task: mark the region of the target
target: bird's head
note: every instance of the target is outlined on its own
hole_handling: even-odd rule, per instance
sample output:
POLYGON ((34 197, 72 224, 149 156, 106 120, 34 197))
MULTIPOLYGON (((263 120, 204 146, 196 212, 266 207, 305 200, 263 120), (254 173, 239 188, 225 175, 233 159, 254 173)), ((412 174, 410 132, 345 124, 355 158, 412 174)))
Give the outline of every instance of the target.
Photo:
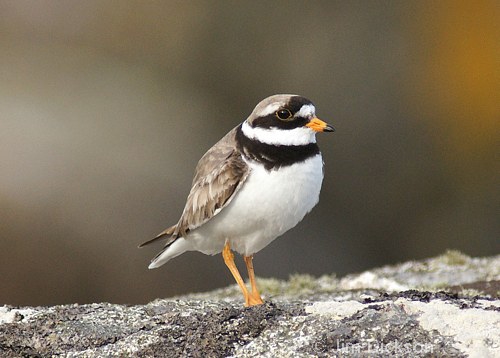
POLYGON ((281 145, 301 145, 315 142, 315 134, 318 132, 333 132, 335 129, 330 125, 316 117, 316 110, 314 104, 309 100, 301 96, 281 94, 268 97, 260 102, 243 124, 242 129, 246 136, 268 144, 281 145))

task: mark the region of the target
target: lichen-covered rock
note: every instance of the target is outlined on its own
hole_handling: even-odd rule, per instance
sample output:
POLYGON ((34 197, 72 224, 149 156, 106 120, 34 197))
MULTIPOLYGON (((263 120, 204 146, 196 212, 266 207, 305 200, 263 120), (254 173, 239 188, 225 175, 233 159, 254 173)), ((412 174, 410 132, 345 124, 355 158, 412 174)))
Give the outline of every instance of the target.
POLYGON ((263 280, 262 291, 267 294, 267 304, 244 309, 236 286, 207 293, 156 301, 140 306, 131 306, 108 304, 70 305, 47 307, 0 307, 0 357, 46 357, 53 356, 76 357, 223 357, 227 356, 242 357, 376 357, 399 356, 426 357, 443 356, 500 357, 500 256, 475 259, 453 251, 437 258, 378 269, 340 279, 332 275, 315 279, 309 276, 293 276, 289 281, 263 280))

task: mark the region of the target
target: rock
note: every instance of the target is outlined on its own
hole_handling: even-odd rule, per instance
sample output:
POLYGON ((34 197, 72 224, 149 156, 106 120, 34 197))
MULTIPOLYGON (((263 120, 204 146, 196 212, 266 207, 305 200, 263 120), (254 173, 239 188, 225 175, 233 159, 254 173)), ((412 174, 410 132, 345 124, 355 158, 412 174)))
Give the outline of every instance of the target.
POLYGON ((249 308, 242 308, 242 299, 236 286, 205 293, 155 301, 145 305, 130 306, 105 303, 46 307, 0 307, 0 357, 42 357, 53 356, 76 357, 164 357, 178 356, 207 357, 326 357, 339 356, 376 357, 399 356, 426 357, 441 356, 464 357, 500 357, 500 256, 485 258, 471 258, 456 252, 449 252, 436 258, 381 268, 339 279, 334 276, 324 276, 316 279, 306 275, 294 275, 287 282, 270 279, 258 279, 267 302, 263 305, 249 308))

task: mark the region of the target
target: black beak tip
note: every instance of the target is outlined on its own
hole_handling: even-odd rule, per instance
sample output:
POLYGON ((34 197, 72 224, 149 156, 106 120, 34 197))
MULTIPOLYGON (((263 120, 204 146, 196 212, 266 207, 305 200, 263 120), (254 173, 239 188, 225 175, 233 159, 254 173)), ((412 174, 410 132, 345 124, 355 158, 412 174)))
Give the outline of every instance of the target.
POLYGON ((328 125, 324 128, 324 132, 335 132, 335 128, 333 126, 329 125, 328 125))

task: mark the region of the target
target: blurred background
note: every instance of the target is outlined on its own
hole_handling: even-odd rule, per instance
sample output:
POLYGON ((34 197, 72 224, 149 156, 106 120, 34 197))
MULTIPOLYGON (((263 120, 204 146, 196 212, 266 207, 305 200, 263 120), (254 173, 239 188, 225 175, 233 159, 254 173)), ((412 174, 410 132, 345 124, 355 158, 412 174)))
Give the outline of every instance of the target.
POLYGON ((137 250, 137 245, 177 221, 186 200, 196 162, 208 148, 249 114, 260 100, 275 93, 297 93, 315 102, 319 117, 336 126, 337 133, 318 136, 327 168, 320 203, 304 221, 258 254, 254 260, 257 276, 285 278, 292 273, 343 275, 381 265, 429 257, 453 248, 477 257, 500 253, 499 229, 500 39, 500 3, 496 1, 187 1, 14 1, 0 1, 0 304, 39 305, 109 301, 117 303, 144 303, 154 299, 235 284, 220 255, 213 257, 193 252, 180 256, 159 269, 150 271, 146 266, 162 245, 137 250))

